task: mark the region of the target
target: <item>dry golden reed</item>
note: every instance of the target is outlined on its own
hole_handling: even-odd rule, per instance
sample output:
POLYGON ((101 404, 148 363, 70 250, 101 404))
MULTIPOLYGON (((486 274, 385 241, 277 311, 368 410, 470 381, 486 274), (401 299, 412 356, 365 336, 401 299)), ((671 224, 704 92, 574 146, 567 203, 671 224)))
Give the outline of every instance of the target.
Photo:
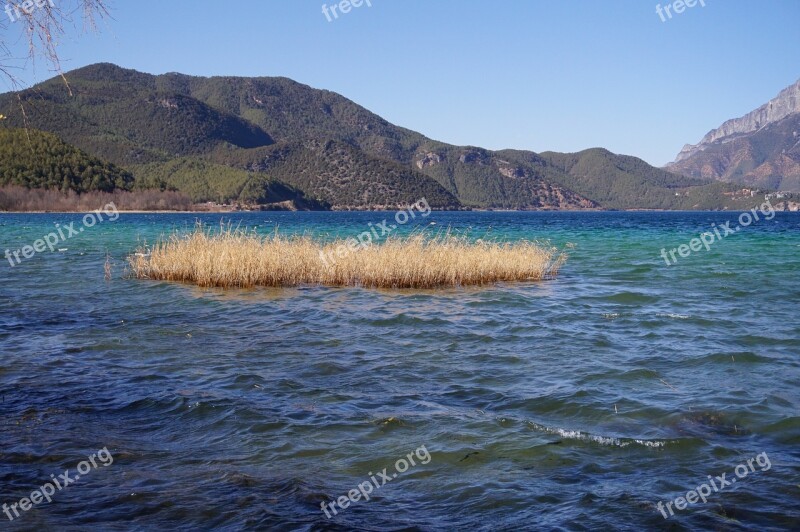
POLYGON ((141 249, 127 259, 132 273, 135 278, 193 283, 202 287, 231 287, 320 285, 333 286, 359 286, 375 288, 426 288, 483 285, 499 282, 543 280, 555 276, 566 257, 556 250, 528 241, 506 243, 470 240, 447 233, 438 235, 415 234, 407 237, 390 237, 385 242, 356 249, 348 248, 347 240, 323 242, 308 236, 282 236, 276 233, 266 237, 231 228, 212 233, 198 226, 194 232, 187 235, 175 234, 158 242, 150 249, 141 249))

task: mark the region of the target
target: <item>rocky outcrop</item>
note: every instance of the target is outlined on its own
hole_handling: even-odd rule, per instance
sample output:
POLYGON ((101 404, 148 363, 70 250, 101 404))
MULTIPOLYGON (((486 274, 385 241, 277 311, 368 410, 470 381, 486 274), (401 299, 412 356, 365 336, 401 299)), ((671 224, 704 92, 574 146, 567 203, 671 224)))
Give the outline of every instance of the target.
POLYGON ((774 99, 743 117, 727 121, 719 128, 708 133, 698 145, 686 145, 674 162, 666 166, 668 170, 691 177, 712 179, 763 188, 796 192, 800 190, 800 81, 784 90, 774 99))
POLYGON ((417 168, 421 170, 435 165, 441 163, 443 157, 433 152, 426 152, 421 158, 416 161, 417 168))
POLYGON ((462 152, 459 157, 459 162, 463 164, 475 164, 486 165, 490 163, 492 158, 491 154, 487 150, 477 148, 473 149, 467 149, 462 152))
POLYGON ((800 79, 796 83, 781 91, 778 96, 759 108, 739 118, 728 120, 718 128, 709 132, 697 145, 686 144, 672 164, 683 161, 705 149, 710 145, 719 142, 728 142, 739 136, 750 134, 756 132, 769 125, 777 122, 795 113, 800 113, 800 79))

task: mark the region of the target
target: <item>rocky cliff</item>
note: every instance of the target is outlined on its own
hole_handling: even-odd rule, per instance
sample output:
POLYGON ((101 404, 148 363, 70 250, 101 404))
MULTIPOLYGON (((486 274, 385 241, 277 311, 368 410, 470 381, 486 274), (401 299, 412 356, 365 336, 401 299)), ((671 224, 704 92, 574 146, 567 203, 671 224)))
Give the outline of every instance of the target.
POLYGON ((778 96, 757 109, 742 117, 726 121, 723 125, 707 134, 698 144, 685 146, 678 155, 675 161, 667 165, 668 170, 692 177, 718 180, 751 186, 800 192, 800 80, 780 92, 778 96))
POLYGON ((738 136, 754 133, 770 124, 777 122, 794 113, 800 113, 800 79, 797 82, 783 90, 776 97, 757 109, 739 118, 729 120, 725 122, 718 128, 711 131, 696 145, 686 144, 672 164, 677 163, 690 157, 699 151, 704 150, 707 146, 716 142, 724 142, 729 141, 738 136))

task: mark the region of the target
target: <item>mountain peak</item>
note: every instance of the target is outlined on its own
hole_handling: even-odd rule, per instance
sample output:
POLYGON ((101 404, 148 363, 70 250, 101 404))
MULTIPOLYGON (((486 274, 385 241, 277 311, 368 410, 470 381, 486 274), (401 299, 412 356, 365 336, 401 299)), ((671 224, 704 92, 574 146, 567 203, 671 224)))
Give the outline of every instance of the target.
POLYGON ((728 120, 719 127, 708 132, 699 143, 694 145, 690 144, 685 145, 672 164, 678 163, 705 149, 708 145, 718 142, 726 142, 732 137, 754 133, 767 126, 783 119, 790 115, 800 112, 800 79, 793 84, 785 88, 774 98, 765 104, 741 117, 728 120))
POLYGON ((739 118, 729 120, 710 132, 696 145, 686 144, 674 162, 667 165, 667 169, 689 176, 738 183, 743 185, 778 189, 786 191, 800 191, 800 80, 779 92, 777 96, 753 111, 739 118))

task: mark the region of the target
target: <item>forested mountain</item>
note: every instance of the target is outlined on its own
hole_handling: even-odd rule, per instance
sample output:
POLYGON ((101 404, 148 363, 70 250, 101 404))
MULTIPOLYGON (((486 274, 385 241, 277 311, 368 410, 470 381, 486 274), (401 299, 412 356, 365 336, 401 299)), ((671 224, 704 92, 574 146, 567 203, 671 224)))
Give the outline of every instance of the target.
POLYGON ((7 129, 0 127, 0 186, 18 186, 53 190, 82 192, 97 191, 110 192, 118 189, 129 190, 133 187, 134 179, 130 173, 114 165, 91 156, 65 143, 55 135, 35 130, 7 129))
POLYGON ((621 208, 722 208, 734 205, 733 187, 684 178, 652 167, 639 159, 615 155, 605 150, 589 150, 576 154, 535 153, 511 150, 494 152, 480 148, 448 145, 390 123, 344 97, 329 91, 315 89, 285 78, 195 77, 179 74, 151 75, 100 63, 67 73, 72 96, 58 77, 24 91, 0 95, 0 113, 8 118, 1 127, 25 127, 48 131, 85 152, 107 160, 133 174, 137 187, 172 188, 186 193, 197 201, 239 201, 280 196, 278 191, 296 193, 311 203, 341 209, 391 208, 426 197, 433 208, 568 209, 621 208))
POLYGON ((218 164, 200 158, 182 157, 167 161, 130 166, 137 178, 136 183, 138 189, 178 190, 184 193, 195 202, 214 202, 224 204, 237 203, 245 205, 257 205, 274 204, 288 201, 293 203, 296 208, 302 209, 321 210, 330 207, 327 203, 307 198, 304 192, 262 173, 248 171, 218 164))
POLYGON ((640 159, 630 156, 616 155, 602 148, 595 148, 572 154, 544 152, 539 155, 548 165, 548 169, 557 171, 549 174, 553 180, 580 193, 590 195, 606 208, 619 209, 638 209, 644 204, 653 209, 675 210, 714 209, 721 207, 746 207, 745 194, 735 195, 730 186, 677 175, 651 166, 640 159))
POLYGON ((431 206, 442 208, 458 208, 460 204, 456 197, 438 183, 427 176, 395 161, 373 157, 346 142, 330 140, 321 141, 307 140, 303 142, 282 143, 260 149, 244 150, 221 147, 210 156, 214 161, 230 166, 268 174, 314 197, 322 199, 338 208, 357 209, 366 206, 373 208, 398 208, 426 198, 431 206))

